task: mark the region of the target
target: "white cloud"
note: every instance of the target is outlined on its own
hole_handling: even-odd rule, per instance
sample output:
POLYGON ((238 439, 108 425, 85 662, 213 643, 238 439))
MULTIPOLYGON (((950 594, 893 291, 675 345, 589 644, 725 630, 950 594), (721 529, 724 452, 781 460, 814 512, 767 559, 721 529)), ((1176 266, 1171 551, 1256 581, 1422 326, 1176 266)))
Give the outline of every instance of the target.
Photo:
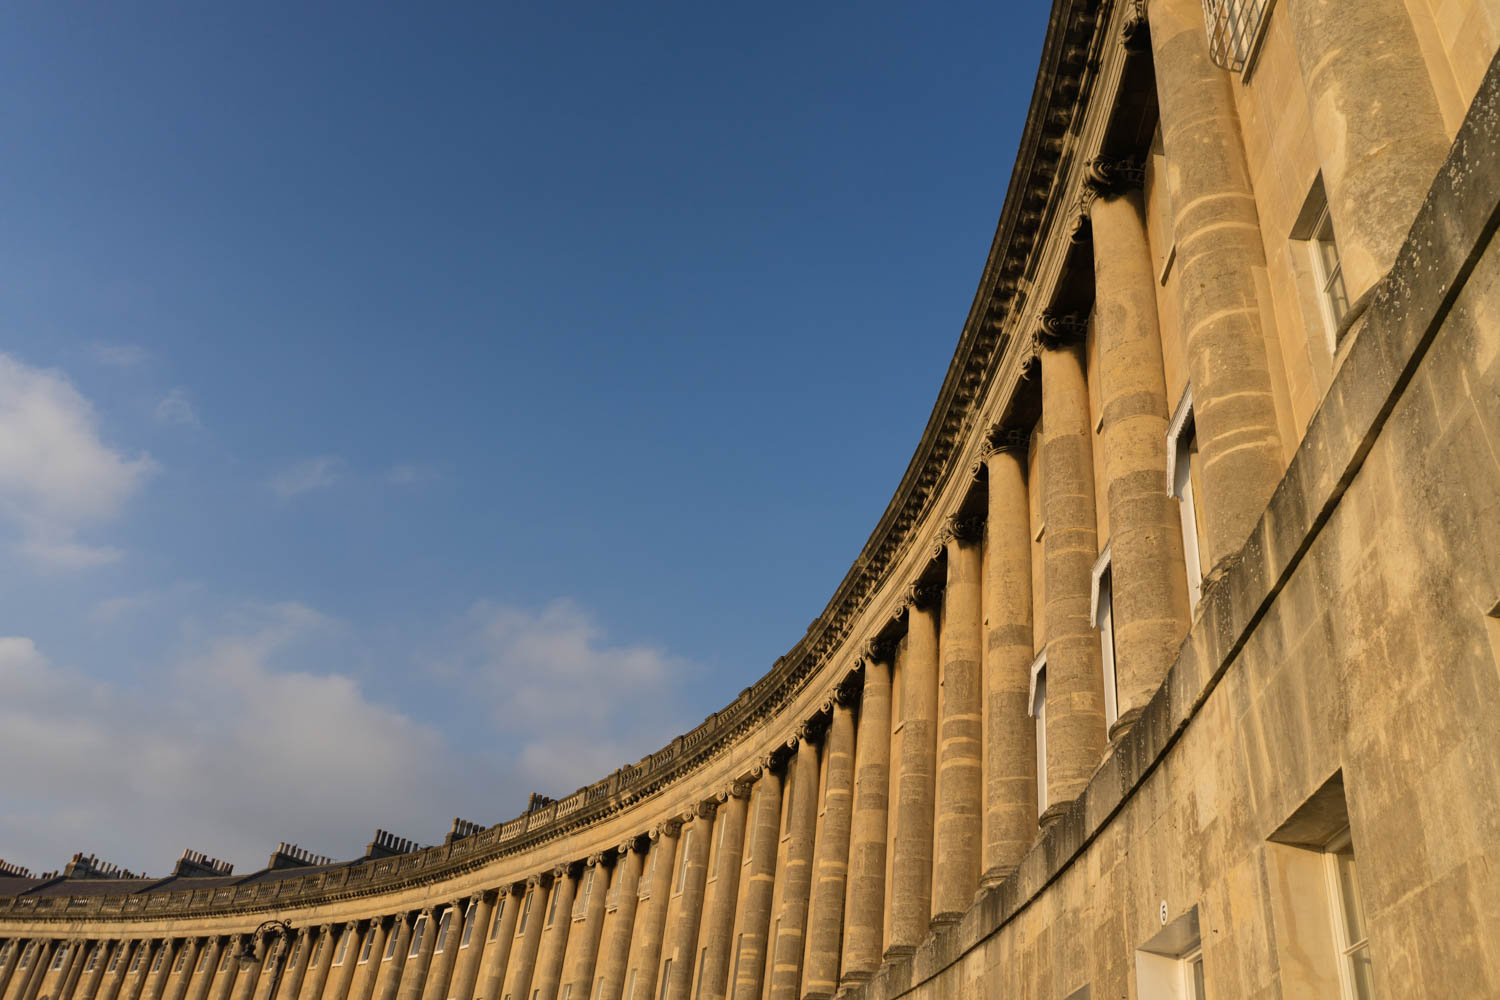
POLYGON ((20 535, 20 552, 35 561, 58 568, 80 568, 118 559, 118 549, 91 546, 74 538, 82 526, 115 517, 157 466, 146 454, 130 459, 102 442, 92 406, 60 371, 31 367, 8 355, 0 354, 0 515, 20 535))
POLYGON ((186 846, 233 860, 241 872, 256 869, 280 839, 344 858, 356 856, 377 826, 434 842, 456 809, 496 783, 478 763, 456 757, 439 730, 370 699, 350 675, 299 670, 293 662, 339 627, 301 604, 249 608, 246 627, 203 639, 140 690, 118 686, 51 664, 28 638, 0 638, 0 759, 22 762, 6 779, 6 809, 0 812, 0 856, 33 867, 54 867, 76 850, 90 851, 131 868, 161 874, 186 846))
POLYGON ((652 646, 621 644, 610 639, 592 617, 573 602, 562 598, 535 612, 480 601, 463 620, 457 657, 434 665, 434 669, 472 690, 490 706, 494 722, 517 743, 517 770, 545 793, 561 796, 655 750, 683 729, 683 709, 673 693, 690 668, 686 662, 652 646))
POLYGON ((192 582, 183 582, 161 589, 150 589, 131 594, 125 594, 99 600, 88 611, 88 619, 95 624, 114 624, 166 603, 177 600, 202 589, 200 584, 192 582))
POLYGON ((99 364, 119 368, 127 368, 136 366, 144 362, 148 356, 144 348, 137 345, 96 342, 90 346, 89 354, 92 360, 99 364))
POLYGON ((330 487, 335 484, 343 464, 341 459, 326 456, 308 459, 295 463, 279 472, 270 479, 268 485, 277 496, 285 499, 311 491, 330 487))
POLYGON ((179 387, 173 389, 157 403, 154 413, 158 422, 169 424, 191 426, 200 426, 200 420, 186 390, 179 387))

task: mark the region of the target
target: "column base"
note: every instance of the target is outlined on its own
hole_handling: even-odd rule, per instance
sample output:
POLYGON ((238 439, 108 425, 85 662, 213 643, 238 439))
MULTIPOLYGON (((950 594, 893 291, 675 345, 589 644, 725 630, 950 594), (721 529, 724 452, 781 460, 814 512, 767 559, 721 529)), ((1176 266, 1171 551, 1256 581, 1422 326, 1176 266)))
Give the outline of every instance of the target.
POLYGON ((911 957, 915 952, 917 947, 909 945, 893 945, 885 951, 883 957, 884 961, 888 963, 911 957))
POLYGON ((851 988, 856 987, 870 980, 874 975, 874 970, 853 970, 844 973, 841 979, 839 992, 842 993, 851 988))
POLYGON ((1017 869, 1018 865, 1003 865, 989 869, 981 875, 980 884, 981 890, 997 887, 1013 874, 1017 869))
POLYGON ((801 1000, 833 1000, 833 992, 821 991, 810 991, 802 994, 801 1000))
POLYGON ((959 923, 963 917, 963 911, 948 911, 932 916, 929 923, 929 930, 934 932, 943 927, 950 926, 959 923))
POLYGON ((1143 712, 1143 707, 1135 707, 1120 716, 1107 732, 1107 738, 1111 749, 1131 731, 1143 712))
POLYGON ((1058 821, 1070 808, 1073 800, 1069 800, 1052 804, 1039 816, 1038 823, 1039 830, 1045 831, 1058 821))

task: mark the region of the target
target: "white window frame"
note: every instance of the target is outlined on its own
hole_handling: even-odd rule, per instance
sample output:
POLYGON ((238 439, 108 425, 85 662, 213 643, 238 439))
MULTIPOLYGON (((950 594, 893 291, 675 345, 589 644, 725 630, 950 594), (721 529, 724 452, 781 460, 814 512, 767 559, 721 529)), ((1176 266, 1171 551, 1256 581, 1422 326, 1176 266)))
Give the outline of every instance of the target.
MULTIPOLYGON (((184 945, 178 952, 174 960, 171 970, 172 974, 179 974, 182 970, 186 962, 187 956, 187 949, 184 945)), ((295 952, 293 956, 293 961, 295 961, 295 952)))
POLYGON ((659 985, 658 1000, 666 1000, 669 983, 671 969, 673 964, 673 958, 667 957, 664 962, 661 971, 661 980, 659 985))
POLYGON ((535 889, 528 888, 523 898, 522 909, 518 919, 516 934, 517 937, 524 935, 529 918, 532 904, 532 899, 535 889))
POLYGON ((1329 840, 1323 851, 1331 920, 1342 1000, 1366 1000, 1358 990, 1352 967, 1355 953, 1363 951, 1368 955, 1370 948, 1367 923, 1363 910, 1363 892, 1356 877, 1355 885, 1358 896, 1355 905, 1360 908, 1359 921, 1365 932, 1365 937, 1358 941, 1350 941, 1348 931, 1349 915, 1345 906, 1342 881, 1338 868, 1338 853, 1347 847, 1353 856, 1351 830, 1347 825, 1329 840))
POLYGON ((387 938, 386 945, 381 960, 382 962, 391 960, 398 950, 399 940, 399 926, 393 926, 387 938))
POLYGON ((1166 482, 1169 495, 1178 500, 1190 610, 1195 611, 1201 598, 1202 574, 1198 535, 1197 514, 1193 487, 1190 450, 1196 435, 1192 389, 1191 384, 1185 387, 1167 429, 1167 463, 1166 482), (1190 426, 1193 433, 1186 433, 1190 426))
POLYGON ((1266 31, 1274 0, 1203 0, 1206 30, 1211 59, 1216 65, 1247 78, 1253 67, 1266 31), (1256 18, 1252 25, 1247 14, 1256 18))
POLYGON ((684 890, 686 883, 689 855, 688 847, 691 843, 694 833, 694 829, 690 824, 684 832, 680 842, 680 860, 677 873, 676 882, 672 895, 680 895, 684 890))
POLYGON ((561 879, 555 879, 549 890, 549 901, 546 918, 544 925, 544 929, 552 927, 555 920, 561 894, 559 890, 559 883, 561 879))
POLYGON ((476 912, 475 902, 469 901, 465 909, 463 930, 460 937, 459 949, 462 950, 469 947, 473 933, 474 920, 476 912))
MULTIPOLYGON (((164 958, 165 946, 157 949, 154 955, 149 971, 154 974, 160 970, 164 958)), ((64 952, 64 950, 60 948, 58 953, 59 959, 64 952)), ((60 966, 55 963, 53 967, 55 969, 60 966)))
POLYGON ((1350 305, 1344 280, 1342 258, 1325 195, 1305 243, 1316 285, 1315 290, 1330 352, 1336 354, 1340 346, 1338 342, 1338 330, 1349 310, 1350 305), (1320 249, 1325 245, 1331 246, 1335 263, 1331 272, 1320 249), (1343 309, 1336 308, 1333 290, 1336 284, 1343 309), (1324 240, 1320 235, 1326 225, 1329 239, 1324 240))
MULTIPOLYGON (((122 947, 116 947, 111 954, 109 963, 107 964, 106 973, 111 974, 115 972, 118 967, 122 947)), ((22 964, 21 968, 25 968, 22 964)))
POLYGON ((343 965, 347 957, 349 940, 355 932, 346 928, 340 936, 339 943, 334 954, 334 960, 331 967, 339 967, 343 965))
POLYGON ((127 970, 128 973, 134 973, 138 971, 143 959, 144 953, 146 949, 143 947, 137 947, 133 953, 131 962, 127 970))
POLYGON ((1197 905, 1168 923, 1164 923, 1161 931, 1135 952, 1135 983, 1137 996, 1154 1000, 1207 1000, 1206 995, 1196 990, 1195 969, 1203 969, 1203 952, 1197 905))
POLYGON ((447 945, 447 934, 451 927, 451 920, 453 913, 453 907, 446 907, 438 921, 435 943, 434 955, 443 953, 447 945))
POLYGON ((308 968, 316 968, 321 957, 324 946, 324 939, 325 935, 319 933, 314 942, 313 949, 310 955, 308 968))
POLYGON ((491 916, 491 922, 486 938, 486 942, 493 942, 498 938, 502 922, 502 918, 509 898, 505 895, 501 895, 498 900, 491 916))
POLYGON ((1091 622, 1100 633, 1102 674, 1107 727, 1113 727, 1119 717, 1112 601, 1112 560, 1110 543, 1106 543, 1091 571, 1091 622))
POLYGON ((1044 648, 1035 659, 1030 669, 1029 708, 1028 713, 1035 721, 1036 746, 1035 750, 1038 815, 1044 813, 1048 806, 1046 754, 1046 652, 1044 648))

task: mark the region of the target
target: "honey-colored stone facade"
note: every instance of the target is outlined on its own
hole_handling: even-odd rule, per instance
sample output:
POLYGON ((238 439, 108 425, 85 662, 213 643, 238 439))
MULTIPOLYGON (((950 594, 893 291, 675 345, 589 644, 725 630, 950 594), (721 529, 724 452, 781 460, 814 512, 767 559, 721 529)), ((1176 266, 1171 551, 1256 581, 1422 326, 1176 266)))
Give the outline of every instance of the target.
POLYGON ((241 877, 190 851, 169 879, 140 879, 77 857, 62 876, 0 868, 0 1000, 804 1000, 808 998, 1440 998, 1500 996, 1500 248, 1500 4, 1493 0, 1055 0, 1028 123, 975 300, 918 452, 863 552, 806 636, 733 704, 639 763, 491 829, 458 822, 444 844, 421 848, 380 832, 363 859, 335 863, 282 844, 267 869, 241 877))

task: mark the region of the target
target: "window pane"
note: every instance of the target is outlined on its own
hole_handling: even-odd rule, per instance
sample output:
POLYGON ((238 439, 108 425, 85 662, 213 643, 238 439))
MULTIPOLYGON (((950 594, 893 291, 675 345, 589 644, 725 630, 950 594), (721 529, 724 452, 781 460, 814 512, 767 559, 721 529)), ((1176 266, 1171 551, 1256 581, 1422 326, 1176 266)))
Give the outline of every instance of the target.
POLYGON ((1206 990, 1204 967, 1202 958, 1200 954, 1191 960, 1190 966, 1193 994, 1193 1000, 1206 1000, 1207 995, 1206 990))
POLYGON ((1356 867, 1352 847, 1347 846, 1336 852, 1335 858, 1341 897, 1341 905, 1345 922, 1346 941, 1351 946, 1361 943, 1366 937, 1361 900, 1358 887, 1356 867))
POLYGON ((1350 971, 1350 977, 1355 996, 1360 1000, 1373 1000, 1375 995, 1369 950, 1367 946, 1361 946, 1349 955, 1350 971))

